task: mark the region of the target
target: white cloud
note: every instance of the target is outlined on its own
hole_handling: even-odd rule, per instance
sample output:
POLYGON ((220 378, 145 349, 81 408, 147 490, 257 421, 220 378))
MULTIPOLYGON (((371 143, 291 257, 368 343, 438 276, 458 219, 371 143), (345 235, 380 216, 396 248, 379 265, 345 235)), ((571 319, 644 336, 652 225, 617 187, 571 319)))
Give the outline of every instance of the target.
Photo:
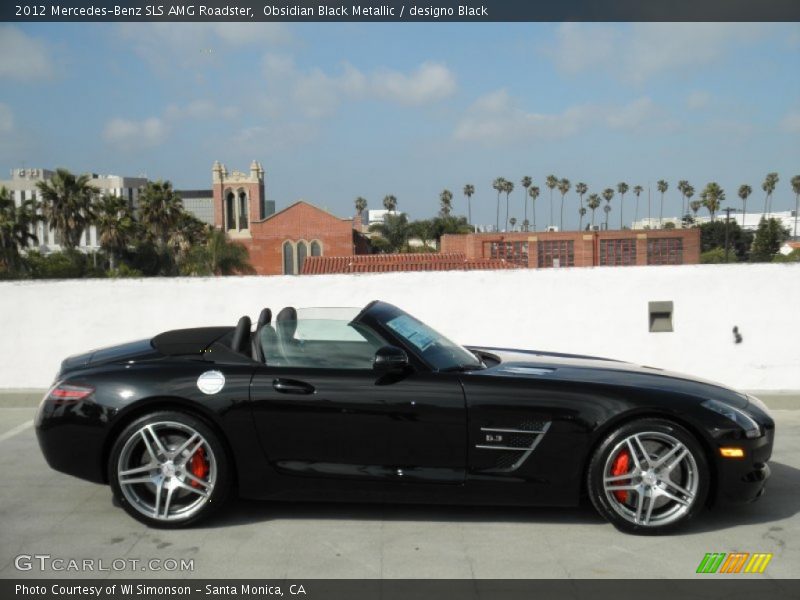
POLYGON ((800 133, 800 110, 797 110, 787 113, 780 123, 782 130, 788 133, 800 133))
POLYGON ((710 92, 696 90, 688 94, 686 98, 686 107, 692 110, 699 110, 705 108, 709 105, 711 98, 710 92))
POLYGON ((268 95, 265 105, 270 112, 277 112, 282 103, 300 111, 306 117, 317 118, 330 114, 346 99, 363 100, 372 98, 407 106, 418 106, 439 101, 453 94, 457 88, 455 75, 443 64, 434 62, 425 62, 409 73, 382 68, 368 74, 348 63, 343 63, 338 73, 328 73, 318 68, 303 71, 297 67, 291 58, 283 55, 268 54, 263 60, 263 68, 268 87, 268 95))
POLYGON ((475 101, 458 123, 454 132, 455 139, 461 141, 474 141, 486 143, 502 143, 519 139, 555 139, 573 136, 593 126, 604 126, 610 129, 635 132, 646 131, 672 131, 678 124, 648 97, 638 98, 623 106, 615 107, 585 104, 568 107, 560 112, 551 114, 528 111, 520 106, 518 102, 503 89, 486 95, 475 101))
POLYGON ((573 74, 601 68, 626 82, 641 83, 662 73, 692 71, 719 61, 735 46, 751 42, 764 36, 770 30, 767 25, 751 23, 673 23, 649 22, 617 27, 601 24, 564 23, 557 28, 554 48, 544 50, 562 71, 573 74))
POLYGON ((33 80, 51 77, 54 71, 51 56, 45 43, 41 40, 30 36, 12 25, 0 24, 0 78, 5 78, 19 80, 33 80))
POLYGON ((14 119, 13 114, 11 110, 6 104, 0 103, 0 133, 8 133, 12 131, 14 127, 14 119))
POLYGON ((162 119, 155 117, 151 117, 140 121, 115 118, 109 121, 106 126, 103 134, 106 141, 119 146, 131 148, 152 147, 160 144, 165 140, 168 128, 162 119))

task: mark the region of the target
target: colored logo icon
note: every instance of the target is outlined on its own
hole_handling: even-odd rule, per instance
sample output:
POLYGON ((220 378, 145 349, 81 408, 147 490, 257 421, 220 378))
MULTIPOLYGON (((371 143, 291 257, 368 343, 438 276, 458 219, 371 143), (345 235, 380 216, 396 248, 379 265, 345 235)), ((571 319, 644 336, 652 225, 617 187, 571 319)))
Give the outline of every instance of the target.
POLYGON ((756 553, 737 552, 733 553, 706 553, 704 557, 697 568, 696 573, 707 574, 729 574, 752 573, 763 573, 774 555, 771 553, 756 553))

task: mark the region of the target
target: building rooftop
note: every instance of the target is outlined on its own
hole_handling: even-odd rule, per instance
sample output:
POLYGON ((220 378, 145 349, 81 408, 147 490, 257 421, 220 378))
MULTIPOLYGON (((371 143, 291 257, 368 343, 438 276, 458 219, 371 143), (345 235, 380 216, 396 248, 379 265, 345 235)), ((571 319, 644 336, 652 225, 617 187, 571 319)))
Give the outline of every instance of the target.
POLYGON ((302 274, 327 274, 393 272, 498 269, 509 269, 519 267, 503 259, 469 259, 462 253, 410 253, 408 254, 386 254, 343 256, 319 256, 306 258, 303 267, 302 274))

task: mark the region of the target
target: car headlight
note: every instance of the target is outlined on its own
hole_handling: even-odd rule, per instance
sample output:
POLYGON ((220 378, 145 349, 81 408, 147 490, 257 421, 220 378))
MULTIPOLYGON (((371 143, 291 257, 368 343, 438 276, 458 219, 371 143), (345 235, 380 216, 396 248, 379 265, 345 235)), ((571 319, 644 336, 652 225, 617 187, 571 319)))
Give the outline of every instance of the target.
POLYGON ((727 418, 741 427, 745 432, 746 438, 758 438, 761 433, 760 427, 756 421, 745 412, 728 404, 714 400, 709 400, 702 402, 702 406, 727 418))

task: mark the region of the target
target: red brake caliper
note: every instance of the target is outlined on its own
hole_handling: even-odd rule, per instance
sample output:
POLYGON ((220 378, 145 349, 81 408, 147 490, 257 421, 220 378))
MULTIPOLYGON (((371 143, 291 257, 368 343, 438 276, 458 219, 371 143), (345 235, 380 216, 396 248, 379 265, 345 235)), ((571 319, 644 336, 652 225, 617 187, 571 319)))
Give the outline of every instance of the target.
MULTIPOLYGON (((630 455, 627 450, 624 450, 618 454, 612 465, 610 476, 616 476, 623 475, 629 471, 630 455)), ((628 501, 629 492, 624 490, 619 490, 612 492, 618 501, 624 503, 628 501)), ((628 483, 625 481, 618 481, 613 483, 617 485, 628 483)))
MULTIPOLYGON (((199 479, 204 480, 208 474, 209 470, 209 465, 205 455, 205 450, 201 447, 192 456, 189 464, 191 473, 199 479)), ((194 487, 200 487, 200 484, 193 480, 191 480, 191 485, 194 487)))

